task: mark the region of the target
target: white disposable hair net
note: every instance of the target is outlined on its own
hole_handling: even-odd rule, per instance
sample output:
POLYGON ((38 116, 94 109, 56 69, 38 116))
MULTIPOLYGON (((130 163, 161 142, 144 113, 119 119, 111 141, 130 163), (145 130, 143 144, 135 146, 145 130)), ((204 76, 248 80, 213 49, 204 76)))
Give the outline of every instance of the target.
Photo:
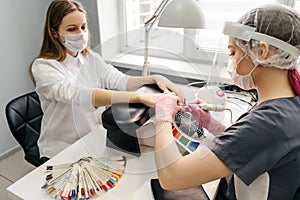
POLYGON ((293 69, 296 67, 300 49, 300 14, 294 10, 286 6, 276 5, 266 5, 254 9, 248 12, 238 20, 238 23, 233 23, 229 22, 225 23, 223 32, 224 34, 234 38, 236 45, 240 47, 252 60, 255 65, 270 66, 285 69, 293 69), (265 41, 270 47, 270 53, 266 59, 262 60, 259 58, 261 54, 259 47, 259 41, 265 41))

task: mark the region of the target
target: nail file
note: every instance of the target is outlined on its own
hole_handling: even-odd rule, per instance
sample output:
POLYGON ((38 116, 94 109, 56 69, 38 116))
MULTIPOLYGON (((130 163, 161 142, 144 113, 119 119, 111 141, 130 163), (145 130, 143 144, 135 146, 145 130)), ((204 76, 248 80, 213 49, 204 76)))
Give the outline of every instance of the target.
POLYGON ((198 107, 204 110, 211 111, 223 111, 227 109, 224 105, 214 104, 209 104, 204 103, 200 104, 196 104, 198 107))

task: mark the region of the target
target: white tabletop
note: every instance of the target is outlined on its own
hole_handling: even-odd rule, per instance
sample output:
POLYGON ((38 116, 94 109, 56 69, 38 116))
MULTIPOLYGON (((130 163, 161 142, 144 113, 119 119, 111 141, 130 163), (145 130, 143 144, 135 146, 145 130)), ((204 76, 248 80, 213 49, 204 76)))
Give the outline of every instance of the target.
MULTIPOLYGON (((90 133, 45 163, 29 173, 19 180, 7 188, 8 195, 10 199, 17 200, 23 199, 28 200, 35 200, 50 199, 50 198, 41 187, 45 182, 45 169, 47 165, 55 165, 63 163, 72 163, 85 156, 106 157, 120 155, 124 155, 124 153, 105 147, 106 137, 106 131, 102 126, 98 129, 90 133)), ((107 199, 111 200, 115 199, 122 200, 134 199, 152 200, 154 199, 150 185, 150 180, 153 178, 157 178, 153 151, 143 152, 139 158, 128 154, 125 154, 127 161, 125 172, 115 187, 92 199, 99 199, 103 200, 107 199)), ((213 197, 218 185, 218 181, 215 181, 202 185, 210 197, 213 197)))
MULTIPOLYGON (((15 200, 25 199, 26 200, 35 200, 50 199, 41 187, 45 182, 45 167, 48 165, 55 165, 63 163, 72 163, 85 156, 103 157, 107 157, 119 155, 125 155, 127 159, 127 163, 125 173, 121 178, 117 185, 109 191, 102 194, 98 197, 92 199, 99 199, 103 200, 107 199, 112 200, 116 199, 121 200, 135 199, 152 200, 154 199, 150 185, 150 180, 157 177, 153 151, 151 150, 143 151, 141 157, 137 157, 114 150, 106 147, 106 131, 103 127, 99 127, 97 130, 90 133, 54 157, 19 180, 7 188, 8 195, 10 199, 15 200)), ((249 101, 250 97, 246 97, 242 95, 234 94, 227 94, 235 98, 228 98, 226 101, 226 105, 232 110, 232 118, 234 122, 243 112, 249 109, 249 105, 238 100, 236 98, 244 99, 244 101, 249 101)), ((218 180, 202 185, 209 197, 213 199, 218 186, 219 180, 218 180)), ((214 117, 226 125, 230 125, 230 113, 225 111, 212 113, 214 117)))

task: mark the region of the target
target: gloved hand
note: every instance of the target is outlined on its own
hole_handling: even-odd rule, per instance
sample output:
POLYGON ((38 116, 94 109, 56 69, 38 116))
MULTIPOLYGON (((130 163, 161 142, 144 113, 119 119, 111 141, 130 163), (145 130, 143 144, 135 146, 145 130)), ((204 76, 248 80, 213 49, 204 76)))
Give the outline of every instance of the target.
POLYGON ((160 96, 157 101, 155 107, 155 123, 159 122, 160 121, 166 121, 172 123, 173 123, 174 118, 175 114, 183 109, 183 107, 182 106, 178 106, 179 101, 180 101, 178 96, 176 96, 172 93, 168 92, 166 94, 166 92, 160 96))
POLYGON ((216 133, 222 126, 222 124, 220 122, 213 118, 209 111, 203 110, 199 108, 200 107, 195 104, 205 103, 205 102, 198 98, 195 101, 191 102, 189 102, 189 110, 192 114, 194 118, 200 125, 206 129, 211 133, 216 133))

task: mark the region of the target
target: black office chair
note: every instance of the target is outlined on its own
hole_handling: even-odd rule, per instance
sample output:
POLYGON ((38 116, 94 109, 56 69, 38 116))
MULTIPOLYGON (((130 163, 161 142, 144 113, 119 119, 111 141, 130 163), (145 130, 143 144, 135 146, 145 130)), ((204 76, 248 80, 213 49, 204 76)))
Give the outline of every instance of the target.
POLYGON ((5 109, 7 121, 11 132, 22 148, 24 152, 25 156, 24 157, 26 161, 35 166, 38 166, 48 160, 48 158, 40 158, 39 150, 37 145, 37 141, 39 137, 40 133, 41 122, 43 114, 40 106, 40 102, 38 96, 35 92, 31 92, 20 96, 12 100, 7 104, 5 109))

